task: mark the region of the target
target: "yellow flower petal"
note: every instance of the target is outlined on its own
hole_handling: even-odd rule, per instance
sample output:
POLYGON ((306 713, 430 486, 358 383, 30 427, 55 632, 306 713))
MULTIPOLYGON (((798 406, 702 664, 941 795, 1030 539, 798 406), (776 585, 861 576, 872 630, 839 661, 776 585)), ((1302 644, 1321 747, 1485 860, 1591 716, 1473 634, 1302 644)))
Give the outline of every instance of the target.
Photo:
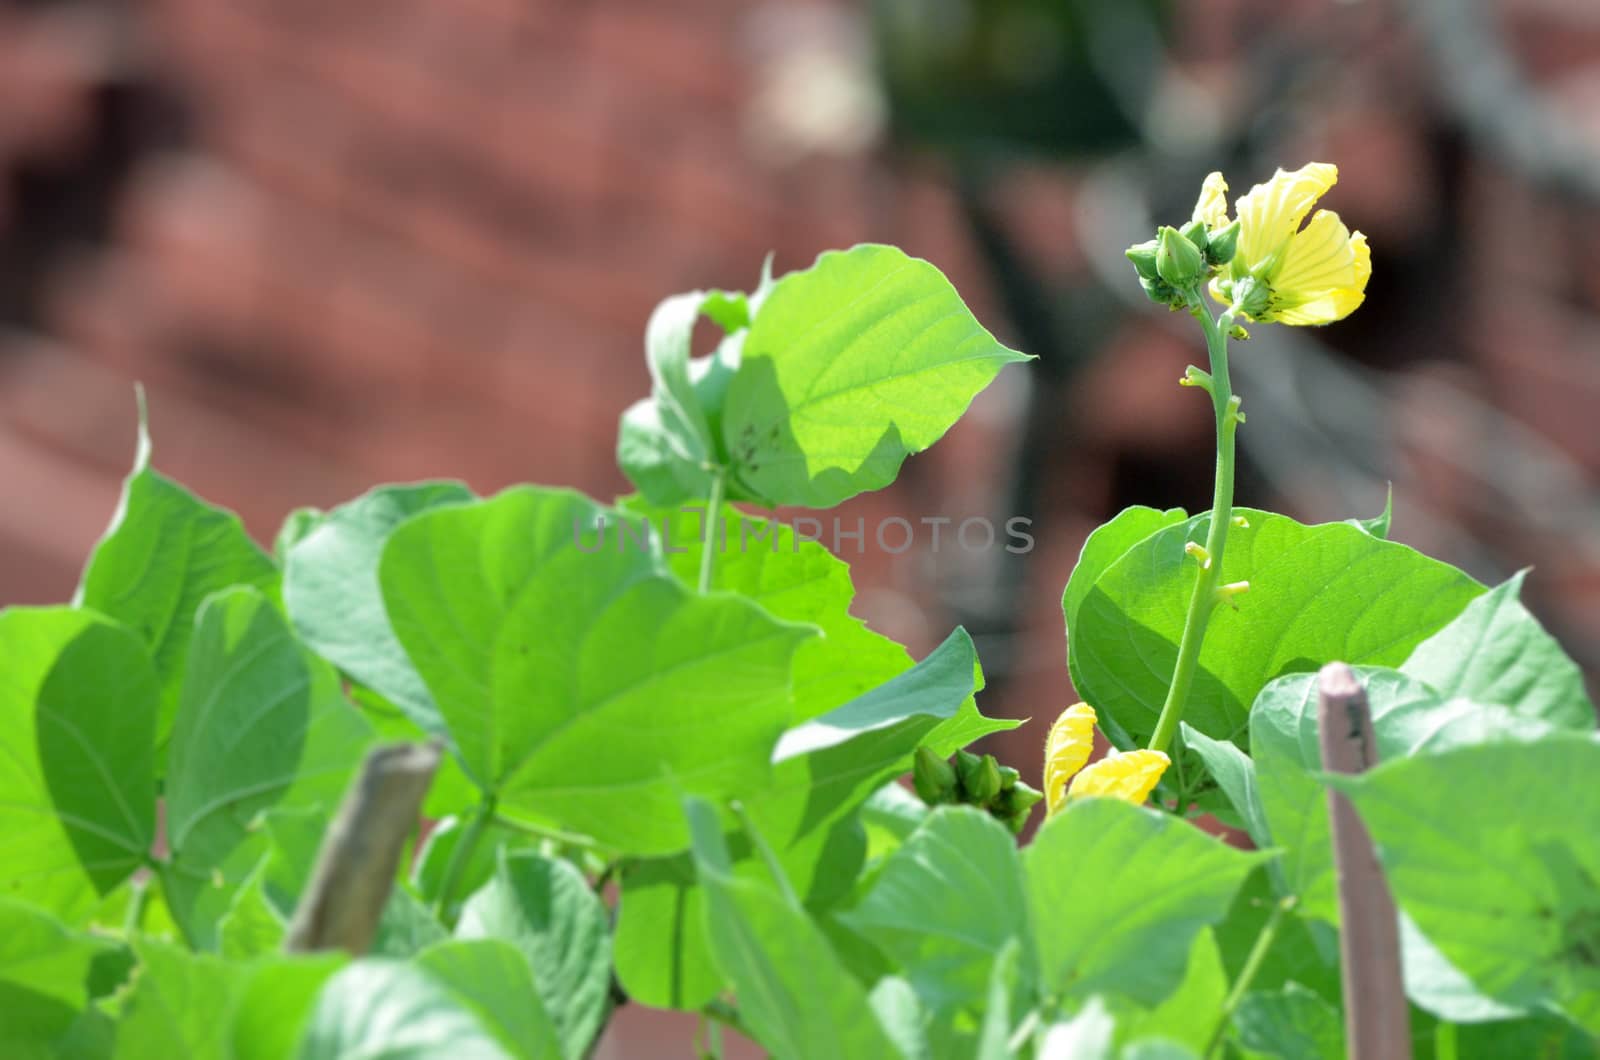
POLYGON ((1203 221, 1209 231, 1214 231, 1225 227, 1229 224, 1226 194, 1228 186, 1221 172, 1213 171, 1205 178, 1199 198, 1193 214, 1193 219, 1203 221))
POLYGON ((1047 801, 1047 816, 1055 812, 1064 801, 1067 784, 1088 760, 1093 748, 1093 732, 1097 719, 1095 711, 1086 703, 1080 702, 1065 710, 1052 726, 1047 739, 1044 767, 1044 789, 1047 801))
POLYGON ((1268 182, 1257 185, 1237 201, 1236 208, 1241 224, 1240 240, 1234 263, 1234 274, 1239 275, 1266 262, 1286 245, 1316 201, 1337 182, 1337 167, 1327 163, 1309 163, 1295 171, 1278 170, 1268 182))
POLYGON ((1331 289, 1356 286, 1356 253, 1350 232, 1335 212, 1320 209, 1306 228, 1291 237, 1279 268, 1272 276, 1271 283, 1276 292, 1317 292, 1331 289))
POLYGON ((1170 764, 1170 759, 1164 752, 1146 749, 1118 753, 1114 752, 1080 772, 1072 782, 1067 796, 1069 800, 1086 797, 1106 797, 1119 798, 1137 805, 1143 804, 1153 790, 1170 764))

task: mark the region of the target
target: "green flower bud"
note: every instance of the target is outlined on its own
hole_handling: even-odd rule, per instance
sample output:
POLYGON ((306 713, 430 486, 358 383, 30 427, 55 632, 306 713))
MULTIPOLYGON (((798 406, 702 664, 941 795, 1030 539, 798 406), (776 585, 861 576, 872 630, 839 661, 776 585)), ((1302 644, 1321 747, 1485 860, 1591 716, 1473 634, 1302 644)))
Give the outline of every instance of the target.
POLYGON ((1196 219, 1182 226, 1178 231, 1204 255, 1208 249, 1209 239, 1207 228, 1204 221, 1196 219))
POLYGON ((1007 766, 1000 766, 998 770, 1001 782, 1001 790, 1009 791, 1016 785, 1020 778, 1020 773, 1015 768, 1007 766))
POLYGON ((1205 255, 1192 242, 1170 226, 1163 226, 1160 230, 1157 257, 1157 272, 1161 280, 1177 290, 1186 289, 1206 272, 1205 255))
POLYGON ((1252 319, 1257 319, 1267 308, 1271 298, 1271 288, 1253 276, 1246 276, 1234 281, 1230 294, 1233 303, 1243 314, 1252 319))
POLYGON ((1140 277, 1141 286, 1151 301, 1161 305, 1174 306, 1183 304, 1183 296, 1178 292, 1158 278, 1150 279, 1140 277))
POLYGON ((957 787, 958 778, 951 765, 926 746, 919 746, 914 753, 913 786, 918 796, 930 806, 953 801, 957 787))
POLYGON ((963 785, 968 801, 975 805, 986 806, 1002 793, 1002 780, 997 760, 991 755, 986 755, 981 759, 977 768, 971 776, 963 779, 963 785))
POLYGON ((1143 280, 1155 280, 1157 276, 1157 266, 1156 262, 1158 247, 1157 240, 1149 240, 1126 249, 1125 254, 1134 265, 1139 276, 1143 280))
POLYGON ((1236 252, 1240 229, 1240 222, 1235 220, 1226 227, 1210 234, 1208 244, 1205 249, 1208 262, 1213 265, 1225 265, 1231 262, 1236 252))
POLYGON ((1043 798, 1043 794, 1024 783, 1020 782, 1004 793, 994 806, 994 813, 1010 827, 1014 834, 1019 834, 1024 829, 1033 809, 1043 798))

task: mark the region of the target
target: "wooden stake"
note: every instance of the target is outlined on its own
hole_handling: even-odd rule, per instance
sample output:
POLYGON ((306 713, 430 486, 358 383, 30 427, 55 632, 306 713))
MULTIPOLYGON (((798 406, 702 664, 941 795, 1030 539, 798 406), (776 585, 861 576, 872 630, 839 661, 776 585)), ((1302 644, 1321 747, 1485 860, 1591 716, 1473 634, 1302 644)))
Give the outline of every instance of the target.
POLYGON ((283 947, 289 953, 339 948, 359 957, 369 950, 398 869, 405 841, 417 825, 421 806, 441 757, 441 747, 432 743, 385 745, 371 750, 321 845, 312 879, 296 910, 283 947))
MULTIPOLYGON (((1347 1053, 1351 1060, 1411 1060, 1411 1046, 1407 1003, 1401 970, 1397 912, 1367 832, 1346 795, 1330 790, 1327 794, 1335 856, 1341 926, 1340 939, 1347 1053)), ((1360 774, 1377 762, 1368 699, 1354 672, 1344 663, 1334 662, 1321 669, 1318 682, 1318 721, 1323 769, 1331 773, 1360 774)))

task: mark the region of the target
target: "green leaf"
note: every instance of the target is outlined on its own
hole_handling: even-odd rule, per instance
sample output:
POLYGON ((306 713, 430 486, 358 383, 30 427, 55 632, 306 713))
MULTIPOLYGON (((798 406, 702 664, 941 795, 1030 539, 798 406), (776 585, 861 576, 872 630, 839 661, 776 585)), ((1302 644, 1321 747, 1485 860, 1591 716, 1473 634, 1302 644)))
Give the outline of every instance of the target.
POLYGON ((296 630, 305 643, 356 681, 384 696, 424 731, 438 736, 445 730, 436 704, 396 638, 385 611, 378 573, 381 552, 393 529, 418 512, 472 500, 472 493, 460 483, 437 482, 379 487, 329 513, 317 527, 287 553, 282 597, 296 630))
POLYGON ((814 630, 775 620, 753 603, 725 594, 698 596, 664 573, 652 551, 630 547, 590 549, 578 536, 604 520, 614 525, 623 517, 567 491, 518 488, 486 501, 429 511, 406 522, 392 535, 379 568, 386 604, 398 636, 439 704, 464 763, 506 814, 553 822, 631 854, 663 854, 683 848, 687 837, 677 799, 679 789, 719 797, 763 788, 770 772, 771 749, 790 715, 789 670, 793 652, 814 630))
POLYGON ((327 513, 313 507, 301 507, 293 510, 286 516, 275 538, 272 553, 274 558, 280 566, 284 563, 293 547, 317 529, 327 517, 327 513))
MULTIPOLYGON (((865 838, 853 815, 886 782, 908 769, 911 755, 919 743, 964 738, 950 726, 1002 729, 1014 724, 983 719, 971 704, 977 681, 976 653, 967 634, 959 629, 917 666, 852 702, 788 731, 780 741, 770 786, 745 794, 746 811, 775 851, 794 887, 811 909, 834 905, 847 894, 865 857, 865 838)), ((700 928, 704 898, 687 857, 635 865, 623 874, 617 934, 617 974, 632 997, 658 1007, 699 1009, 721 986, 700 928)), ((741 838, 734 840, 740 855, 734 872, 741 877, 760 878, 764 873, 741 838)))
POLYGON ((1185 723, 1180 723, 1184 745, 1197 754, 1245 824, 1251 838, 1259 850, 1273 846, 1258 787, 1255 762, 1231 741, 1214 740, 1185 723))
POLYGON ((576 1051, 563 1052, 556 1029, 541 1002, 527 958, 516 946, 496 938, 445 941, 421 953, 416 963, 472 1005, 482 1021, 512 1048, 515 1056, 530 1059, 586 1056, 587 1043, 576 1051))
MULTIPOLYGON (((926 1006, 936 1013, 964 1007, 980 1009, 987 997, 991 968, 1011 940, 1029 938, 1028 911, 1021 864, 1012 833, 987 813, 969 807, 944 807, 936 810, 889 860, 863 900, 842 918, 900 965, 926 1006)), ((1030 982, 1035 974, 1030 953, 1022 957, 1021 978, 1030 982)))
POLYGON ((89 1000, 86 988, 92 962, 109 947, 106 942, 73 932, 43 910, 8 898, 0 898, 0 1042, 16 1050, 25 1044, 39 1049, 63 1035, 89 1000))
POLYGON ((1253 991, 1244 996, 1232 1018, 1239 1045, 1262 1055, 1287 1060, 1342 1060, 1346 1055, 1341 1013, 1318 994, 1297 983, 1290 982, 1281 991, 1269 992, 1253 991))
POLYGON ((404 886, 396 885, 389 891, 370 952, 371 956, 411 957, 425 949, 449 938, 449 932, 420 900, 404 886))
POLYGON ((498 1029, 487 1025, 473 1001, 459 994, 438 977, 413 964, 382 958, 369 958, 350 964, 327 981, 314 1004, 298 1054, 298 1060, 349 1060, 355 1056, 389 1059, 447 1057, 453 1060, 509 1060, 517 1055, 498 1029))
MULTIPOLYGON (((723 506, 715 547, 711 588, 748 597, 778 619, 817 626, 822 635, 804 643, 794 652, 793 683, 796 721, 815 717, 866 693, 913 666, 906 648, 875 632, 849 612, 855 594, 848 564, 830 553, 821 543, 798 534, 793 524, 747 516, 730 505, 723 506)), ((658 530, 665 562, 686 586, 697 587, 706 527, 704 504, 664 510, 625 500, 625 508, 644 517, 658 530)))
POLYGON ((611 950, 608 913, 581 873, 568 862, 546 858, 530 851, 504 855, 494 879, 465 903, 455 933, 460 939, 498 938, 517 946, 530 967, 544 1011, 550 1014, 567 1056, 585 1056, 609 1009, 611 950))
POLYGON ((910 1060, 930 1060, 932 1051, 929 1043, 930 1017, 911 984, 904 978, 894 975, 885 975, 874 983, 868 995, 868 1003, 882 1028, 900 1054, 910 1060))
POLYGON ((210 505, 149 467, 150 444, 141 401, 141 412, 137 456, 111 524, 89 558, 74 603, 104 613, 129 627, 144 641, 154 660, 162 689, 156 734, 157 748, 164 746, 175 715, 197 608, 211 593, 240 583, 275 594, 279 575, 273 560, 250 539, 236 514, 210 505))
POLYGON ((320 808, 332 812, 371 741, 370 725, 344 700, 333 668, 300 647, 278 610, 257 590, 239 586, 211 597, 200 609, 181 702, 172 733, 165 819, 176 868, 168 881, 197 881, 168 890, 175 914, 201 939, 209 938, 207 903, 227 896, 209 895, 201 882, 220 869, 235 885, 256 867, 266 843, 256 819, 272 808, 320 808))
POLYGON ((222 1016, 229 1012, 245 975, 243 967, 210 955, 192 953, 178 946, 142 939, 133 944, 141 963, 117 1026, 116 1053, 117 1060, 148 1060, 153 1057, 182 1057, 186 1060, 228 1060, 229 1024, 222 1016))
POLYGON ((1222 1010, 1230 984, 1214 934, 1211 929, 1204 929, 1197 935, 1189 953, 1185 974, 1179 986, 1154 1008, 1119 1020, 1119 1038, 1128 1041, 1160 1036, 1203 1054, 1209 1045, 1212 1031, 1222 1010))
POLYGON ((887 246, 863 245, 848 251, 823 253, 812 268, 782 277, 756 314, 744 345, 740 367, 728 388, 722 438, 732 461, 731 498, 823 508, 893 482, 905 457, 932 445, 1006 364, 1027 359, 1001 345, 978 323, 937 267, 887 246))
POLYGON ((277 955, 252 967, 239 990, 230 1025, 230 1060, 281 1060, 295 1056, 318 994, 326 982, 349 962, 345 954, 336 952, 311 955, 277 955))
POLYGON ((1243 879, 1268 855, 1238 851, 1181 820, 1114 799, 1078 799, 1047 821, 1024 854, 1042 989, 1079 997, 1110 991, 1147 1005, 1158 1004, 1182 982, 1193 940, 1203 927, 1221 920, 1243 879))
MULTIPOLYGON (((1274 681, 1264 689, 1253 707, 1250 726, 1251 744, 1261 800, 1271 836, 1284 848, 1277 864, 1285 892, 1299 897, 1299 914, 1337 923, 1336 887, 1326 795, 1319 780, 1321 757, 1318 738, 1316 674, 1295 674, 1274 681)), ((1535 716, 1521 717, 1506 708, 1457 700, 1443 703, 1432 688, 1395 670, 1364 667, 1357 670, 1366 692, 1380 761, 1495 739, 1535 739, 1552 730, 1535 716)))
MULTIPOLYGON (((707 415, 691 377, 691 344, 695 324, 709 300, 707 292, 697 291, 671 296, 658 305, 646 327, 646 359, 652 381, 652 395, 625 412, 619 435, 618 464, 636 485, 656 503, 669 504, 692 497, 707 497, 710 491, 710 467, 722 463, 707 415)), ((718 298, 713 310, 723 319, 729 319, 726 300, 718 298)))
POLYGON ((1540 718, 1563 727, 1584 730, 1595 728, 1595 707, 1586 694, 1582 672, 1519 601, 1525 570, 1473 601, 1446 627, 1418 646, 1401 667, 1401 671, 1434 687, 1444 698, 1459 696, 1480 702, 1504 705, 1522 716, 1540 718))
POLYGON ((1600 789, 1592 781, 1600 772, 1600 744, 1592 735, 1558 734, 1533 743, 1491 743, 1383 763, 1362 776, 1327 776, 1326 782, 1349 795, 1368 828, 1398 903, 1446 959, 1486 995, 1514 1006, 1558 1005, 1591 1033, 1600 1033, 1600 844, 1593 822, 1600 819, 1600 789))
POLYGON ((270 853, 262 858, 257 867, 232 895, 227 911, 217 924, 216 934, 222 955, 233 960, 244 960, 278 951, 287 933, 287 923, 267 896, 264 884, 270 853))
POLYGON ((723 978, 714 961, 705 927, 706 892, 700 886, 691 855, 682 855, 625 862, 620 875, 621 890, 614 943, 614 956, 618 980, 630 997, 646 1006, 695 1011, 717 996, 723 986, 723 978))
POLYGON ((72 924, 80 923, 141 864, 151 844, 155 815, 153 747, 160 688, 145 648, 131 632, 90 612, 62 608, 6 610, 0 613, 0 807, 0 833, 5 835, 5 856, 0 861, 0 885, 8 896, 40 904, 72 924))
MULTIPOLYGON (((1244 733, 1249 706, 1268 681, 1287 673, 1313 671, 1335 658, 1356 665, 1398 666, 1417 644, 1449 623, 1482 589, 1473 579, 1404 545, 1382 541, 1347 523, 1306 526, 1272 513, 1242 510, 1251 525, 1231 531, 1219 581, 1251 583, 1237 610, 1218 608, 1210 621, 1185 716, 1192 727, 1216 739, 1240 740, 1244 733)), ((1140 744, 1152 732, 1167 692, 1198 567, 1184 551, 1186 541, 1203 542, 1211 519, 1208 512, 1147 536, 1105 569, 1083 597, 1069 642, 1073 683, 1081 695, 1140 744)))
MULTIPOLYGON (((1111 565, 1140 542, 1165 528, 1186 521, 1187 513, 1180 507, 1162 511, 1143 506, 1134 506, 1125 509, 1092 532, 1086 540, 1063 593, 1062 605, 1070 652, 1072 641, 1079 627, 1079 611, 1090 590, 1111 565)), ((1132 738, 1116 729, 1116 720, 1102 715, 1098 721, 1113 745, 1126 750, 1134 746, 1132 738)))
POLYGON ((760 1042, 778 1056, 836 1058, 840 1060, 881 1060, 902 1055, 880 1025, 860 984, 844 969, 815 922, 766 883, 734 877, 715 808, 702 800, 686 799, 697 872, 707 896, 703 912, 715 960, 739 997, 741 1015, 760 1042))

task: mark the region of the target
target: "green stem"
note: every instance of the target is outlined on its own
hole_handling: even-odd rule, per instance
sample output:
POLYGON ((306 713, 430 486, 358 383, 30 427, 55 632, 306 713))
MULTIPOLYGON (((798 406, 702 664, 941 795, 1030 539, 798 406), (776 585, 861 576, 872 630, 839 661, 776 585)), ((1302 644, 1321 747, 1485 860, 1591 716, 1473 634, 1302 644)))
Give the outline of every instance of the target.
POLYGON ((156 885, 156 878, 152 875, 141 879, 136 879, 132 884, 133 892, 124 918, 123 932, 124 938, 130 938, 141 932, 143 917, 148 904, 150 889, 156 885))
POLYGON ((1231 1017, 1250 987, 1259 971, 1287 913, 1297 903, 1292 896, 1276 902, 1268 919, 1259 933, 1221 1009, 1217 1023, 1202 1055, 1209 1058, 1215 1053, 1222 1040, 1231 1017))
POLYGON ((719 466, 713 473, 704 526, 704 538, 697 590, 702 594, 710 592, 715 560, 716 545, 722 525, 721 517, 725 488, 726 470, 719 466))
POLYGON ((494 817, 495 798, 487 794, 477 808, 451 853, 433 908, 434 916, 442 920, 455 890, 461 879, 484 830, 494 817))
POLYGON ((1190 301, 1205 332, 1211 369, 1207 388, 1213 399, 1217 433, 1217 455, 1212 513, 1205 547, 1207 560, 1201 564, 1187 612, 1169 690, 1148 748, 1165 752, 1176 733, 1196 671, 1198 657, 1210 617, 1217 604, 1216 590, 1231 521, 1235 468, 1235 435, 1239 418, 1230 383, 1227 344, 1234 317, 1234 309, 1225 310, 1216 321, 1200 306, 1198 293, 1190 301))

